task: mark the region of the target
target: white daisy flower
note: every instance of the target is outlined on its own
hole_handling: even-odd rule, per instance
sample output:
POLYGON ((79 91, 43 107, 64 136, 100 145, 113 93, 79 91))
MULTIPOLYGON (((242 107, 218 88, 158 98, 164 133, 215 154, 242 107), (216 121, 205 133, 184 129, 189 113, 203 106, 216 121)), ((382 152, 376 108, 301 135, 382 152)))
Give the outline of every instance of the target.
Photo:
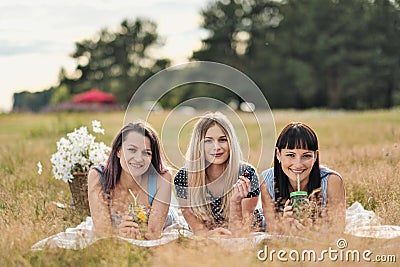
POLYGON ((100 133, 104 135, 104 129, 101 128, 101 122, 96 120, 93 120, 92 123, 93 131, 96 133, 100 133))
POLYGON ((42 173, 42 165, 40 161, 37 163, 38 170, 38 174, 41 175, 42 173))

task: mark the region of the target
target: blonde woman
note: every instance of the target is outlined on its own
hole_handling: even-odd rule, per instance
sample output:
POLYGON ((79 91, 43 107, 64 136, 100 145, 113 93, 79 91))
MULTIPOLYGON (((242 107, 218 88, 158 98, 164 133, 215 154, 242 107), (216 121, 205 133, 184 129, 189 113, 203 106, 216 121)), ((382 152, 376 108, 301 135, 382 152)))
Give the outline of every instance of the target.
POLYGON ((200 118, 195 124, 186 156, 187 161, 185 167, 180 169, 174 179, 174 183, 178 200, 184 217, 193 232, 197 235, 210 235, 215 234, 228 235, 248 232, 252 223, 252 216, 255 210, 260 192, 258 177, 253 167, 243 161, 240 147, 232 123, 221 113, 208 113, 200 118))

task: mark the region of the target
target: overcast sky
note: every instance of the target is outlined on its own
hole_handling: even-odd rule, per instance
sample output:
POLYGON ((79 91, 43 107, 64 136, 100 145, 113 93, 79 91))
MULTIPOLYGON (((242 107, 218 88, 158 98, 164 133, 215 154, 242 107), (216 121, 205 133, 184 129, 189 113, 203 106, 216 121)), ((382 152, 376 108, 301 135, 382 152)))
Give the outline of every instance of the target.
POLYGON ((144 17, 154 20, 158 25, 158 33, 167 41, 159 55, 172 59, 174 64, 186 62, 192 51, 200 47, 200 40, 206 33, 200 29, 200 9, 204 8, 209 1, 201 0, 176 0, 172 1, 154 0, 88 0, 84 1, 72 0, 34 0, 30 1, 22 0, 0 0, 0 111, 7 111, 12 108, 12 93, 26 90, 31 91, 40 91, 56 84, 60 68, 64 67, 71 72, 75 66, 75 61, 68 56, 74 51, 75 42, 93 37, 99 30, 106 27, 111 30, 116 29, 124 18, 134 19, 138 17, 144 17))

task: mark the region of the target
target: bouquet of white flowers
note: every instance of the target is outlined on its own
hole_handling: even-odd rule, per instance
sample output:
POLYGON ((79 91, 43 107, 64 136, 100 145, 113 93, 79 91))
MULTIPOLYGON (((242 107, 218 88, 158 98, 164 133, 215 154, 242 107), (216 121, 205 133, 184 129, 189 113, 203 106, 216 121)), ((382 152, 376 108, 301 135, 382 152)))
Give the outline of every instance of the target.
MULTIPOLYGON (((78 129, 76 129, 72 132, 67 134, 67 138, 62 137, 57 143, 57 152, 53 154, 50 160, 52 164, 52 171, 55 178, 62 180, 67 183, 72 181, 74 178, 73 174, 77 172, 87 172, 91 166, 96 165, 100 163, 105 162, 110 151, 110 147, 106 146, 103 142, 95 142, 96 137, 89 133, 87 127, 83 126, 78 129)), ((104 134, 104 129, 101 128, 101 122, 94 120, 92 123, 93 131, 96 133, 100 133, 104 134)))
MULTIPOLYGON (((88 201, 87 174, 91 166, 105 162, 111 149, 102 142, 95 142, 96 137, 89 133, 87 127, 83 126, 67 134, 67 138, 62 137, 57 143, 57 152, 52 155, 50 160, 52 164, 52 170, 54 177, 68 183, 72 194, 75 208, 86 215, 90 214, 88 201)), ((93 132, 104 134, 104 129, 101 128, 101 122, 94 120, 92 122, 93 132)))

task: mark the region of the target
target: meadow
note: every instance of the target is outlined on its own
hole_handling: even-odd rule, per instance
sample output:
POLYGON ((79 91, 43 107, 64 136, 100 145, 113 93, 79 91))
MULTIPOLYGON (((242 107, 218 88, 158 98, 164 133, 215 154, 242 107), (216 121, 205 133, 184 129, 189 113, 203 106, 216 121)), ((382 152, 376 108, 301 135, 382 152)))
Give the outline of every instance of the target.
MULTIPOLYGON (((58 249, 31 252, 30 247, 36 242, 46 237, 63 231, 69 227, 75 227, 83 218, 72 209, 56 207, 55 202, 70 204, 71 196, 68 185, 62 181, 54 179, 51 170, 50 156, 56 151, 56 141, 74 129, 83 125, 90 127, 92 119, 101 120, 106 135, 97 137, 109 145, 123 123, 124 112, 104 113, 15 114, 0 114, 0 234, 0 257, 2 266, 217 266, 266 266, 268 262, 259 262, 256 253, 266 245, 274 249, 303 247, 310 248, 331 244, 321 235, 311 243, 291 241, 268 241, 257 248, 236 252, 229 251, 212 242, 192 240, 181 238, 166 245, 153 248, 136 247, 127 243, 112 239, 99 241, 85 249, 77 251, 58 249), (39 160, 43 166, 43 174, 38 174, 37 164, 39 160)), ((277 134, 290 121, 301 121, 307 123, 316 131, 319 138, 321 163, 341 173, 345 182, 347 207, 357 200, 367 209, 374 211, 381 219, 382 224, 400 225, 400 109, 358 112, 313 110, 302 111, 288 110, 273 111, 277 134)), ((248 134, 248 146, 244 149, 250 162, 258 168, 259 173, 270 166, 272 158, 268 157, 258 162, 259 148, 263 139, 257 137, 257 126, 247 113, 239 114, 248 134)), ((179 167, 190 133, 190 122, 186 128, 165 133, 162 138, 168 159, 173 167, 179 167)), ((400 261, 399 248, 400 240, 379 240, 346 236, 350 248, 357 249, 369 249, 376 253, 383 252, 397 255, 397 261, 400 261)), ((162 131, 168 112, 162 112, 151 117, 150 121, 158 131, 162 131)), ((177 125, 191 118, 182 116, 168 119, 177 125)), ((275 134, 271 131, 268 137, 274 143, 275 134)), ((310 262, 295 265, 310 266, 310 262)), ((321 265, 335 265, 332 261, 321 265)), ((283 261, 274 263, 288 266, 283 261)), ((386 265, 382 263, 374 263, 378 266, 386 265)))

